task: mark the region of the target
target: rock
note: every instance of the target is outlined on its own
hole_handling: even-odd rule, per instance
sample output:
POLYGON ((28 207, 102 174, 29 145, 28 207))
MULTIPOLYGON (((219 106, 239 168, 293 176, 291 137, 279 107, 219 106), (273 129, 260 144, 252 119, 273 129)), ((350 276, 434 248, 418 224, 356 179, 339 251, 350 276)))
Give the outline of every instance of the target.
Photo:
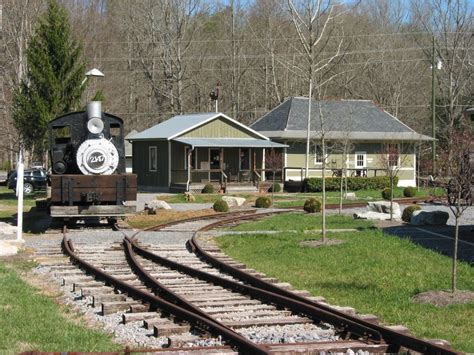
POLYGON ((345 196, 346 199, 351 200, 355 200, 357 198, 355 192, 347 192, 345 196))
POLYGON ((165 201, 159 200, 152 200, 145 204, 145 209, 147 209, 150 211, 155 211, 159 209, 171 209, 171 207, 165 201))
MULTIPOLYGON (((368 211, 370 211, 389 214, 390 212, 390 201, 376 201, 374 202, 368 202, 368 206, 367 207, 368 211)), ((393 214, 395 215, 399 215, 401 218, 401 212, 399 204, 395 202, 393 202, 393 214)))
POLYGON ((17 232, 17 227, 4 222, 0 222, 0 230, 2 234, 16 234, 17 232))
POLYGON ((194 195, 190 192, 184 192, 185 200, 188 202, 195 202, 196 200, 194 195))
POLYGON ((4 240, 0 240, 0 256, 9 256, 17 254, 18 250, 23 246, 24 246, 24 241, 10 240, 12 241, 4 240))
MULTIPOLYGON (((379 220, 390 220, 390 215, 389 213, 385 213, 370 211, 366 211, 368 212, 354 213, 352 218, 356 219, 360 219, 379 220)), ((393 220, 401 220, 401 216, 399 215, 393 214, 393 220)))
POLYGON ((241 197, 227 196, 223 196, 222 199, 223 201, 227 202, 228 206, 231 207, 238 206, 242 206, 246 201, 246 199, 241 197))
POLYGON ((411 217, 410 223, 414 225, 446 225, 449 218, 449 212, 437 210, 433 211, 429 211, 417 210, 419 211, 414 211, 411 217))

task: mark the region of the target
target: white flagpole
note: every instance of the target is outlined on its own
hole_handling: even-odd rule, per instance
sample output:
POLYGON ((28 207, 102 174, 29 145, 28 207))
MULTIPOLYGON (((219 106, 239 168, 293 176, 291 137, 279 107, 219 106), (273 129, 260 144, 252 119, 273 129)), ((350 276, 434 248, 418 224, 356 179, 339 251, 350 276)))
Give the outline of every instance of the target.
POLYGON ((21 147, 20 149, 17 167, 17 175, 16 194, 18 198, 17 224, 17 242, 24 242, 22 237, 23 219, 23 194, 24 174, 23 151, 21 147))

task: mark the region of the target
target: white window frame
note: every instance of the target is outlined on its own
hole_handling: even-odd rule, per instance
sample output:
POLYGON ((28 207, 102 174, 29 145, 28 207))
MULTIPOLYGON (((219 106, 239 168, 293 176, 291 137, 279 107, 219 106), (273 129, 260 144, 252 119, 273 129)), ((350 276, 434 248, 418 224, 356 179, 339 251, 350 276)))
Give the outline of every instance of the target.
MULTIPOLYGON (((190 150, 192 150, 192 148, 188 146, 185 146, 184 149, 184 158, 185 156, 184 163, 184 169, 187 170, 188 168, 188 163, 187 159, 189 149, 190 150)), ((197 148, 194 148, 191 158, 191 160, 194 153, 194 169, 197 169, 197 148)))
POLYGON ((149 166, 149 172, 157 172, 157 160, 158 162, 157 155, 157 146, 149 146, 148 156, 149 166), (152 150, 156 151, 155 152, 154 157, 154 163, 152 160, 152 150), (153 166, 154 164, 154 168, 153 170, 153 166))
POLYGON ((320 156, 323 157, 322 150, 322 147, 319 145, 314 145, 314 164, 317 165, 321 165, 323 164, 323 160, 327 164, 328 159, 329 155, 329 154, 326 153, 324 158, 322 160, 322 161, 318 161, 318 148, 320 148, 321 149, 321 153, 320 156))
POLYGON ((367 166, 367 152, 365 151, 356 151, 355 154, 355 168, 366 168, 367 166), (363 166, 359 166, 358 163, 358 155, 362 155, 363 157, 363 166))

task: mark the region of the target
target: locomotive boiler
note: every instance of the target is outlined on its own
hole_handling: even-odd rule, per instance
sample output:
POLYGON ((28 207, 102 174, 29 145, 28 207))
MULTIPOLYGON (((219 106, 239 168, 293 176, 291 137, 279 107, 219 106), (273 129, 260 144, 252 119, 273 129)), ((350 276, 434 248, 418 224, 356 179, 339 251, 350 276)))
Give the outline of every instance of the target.
POLYGON ((108 113, 102 112, 100 101, 93 101, 88 104, 86 112, 72 112, 52 120, 48 125, 49 141, 49 153, 51 164, 51 189, 50 212, 52 217, 68 220, 94 218, 106 218, 115 226, 118 218, 135 212, 135 206, 129 202, 136 200, 137 182, 136 175, 125 173, 125 156, 123 119, 108 113))

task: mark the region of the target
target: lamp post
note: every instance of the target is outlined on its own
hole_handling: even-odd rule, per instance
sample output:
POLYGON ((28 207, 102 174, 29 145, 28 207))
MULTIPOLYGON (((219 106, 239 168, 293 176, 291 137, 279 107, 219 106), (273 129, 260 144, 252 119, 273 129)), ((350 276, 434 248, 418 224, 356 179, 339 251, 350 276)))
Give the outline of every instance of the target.
MULTIPOLYGON (((436 96, 435 87, 436 69, 440 70, 442 67, 442 62, 438 59, 436 61, 435 54, 435 39, 433 35, 432 40, 432 61, 431 65, 432 73, 432 101, 431 105, 432 113, 432 137, 436 139, 436 102, 435 104, 436 96)), ((432 175, 435 176, 436 172, 436 140, 432 140, 432 175)))

